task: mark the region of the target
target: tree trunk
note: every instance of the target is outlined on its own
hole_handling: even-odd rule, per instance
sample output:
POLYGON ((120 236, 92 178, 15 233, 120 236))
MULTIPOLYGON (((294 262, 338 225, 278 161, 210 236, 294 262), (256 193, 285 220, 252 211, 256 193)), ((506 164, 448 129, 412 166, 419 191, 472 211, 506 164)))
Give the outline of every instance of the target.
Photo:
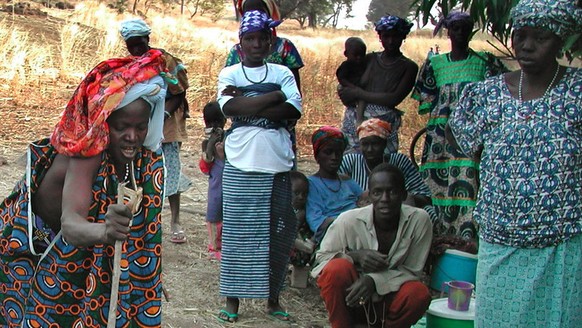
POLYGON ((137 5, 139 1, 140 0, 134 0, 132 11, 133 14, 136 14, 137 10, 137 5))
POLYGON ((308 15, 308 27, 315 28, 316 28, 317 24, 317 14, 314 12, 310 12, 308 15))
POLYGON ((237 22, 240 21, 241 17, 241 16, 237 8, 237 0, 232 0, 233 2, 233 6, 235 13, 235 18, 237 22))

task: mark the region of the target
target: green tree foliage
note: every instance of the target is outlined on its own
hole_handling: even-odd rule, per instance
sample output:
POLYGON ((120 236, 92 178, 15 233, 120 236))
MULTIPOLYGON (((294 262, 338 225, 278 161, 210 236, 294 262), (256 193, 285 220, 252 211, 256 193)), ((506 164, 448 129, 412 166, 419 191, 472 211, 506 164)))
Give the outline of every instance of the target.
MULTIPOLYGON (((418 19, 422 19, 423 24, 426 25, 430 20, 439 19, 433 16, 432 11, 434 7, 445 17, 452 9, 461 9, 469 12, 472 17, 482 31, 490 34, 501 43, 504 49, 497 49, 509 57, 514 57, 510 47, 511 26, 509 22, 511 10, 520 0, 414 0, 412 6, 417 8, 415 14, 418 19)), ((573 57, 582 58, 582 39, 579 34, 568 39, 565 43, 566 55, 571 61, 573 57)), ((582 1, 578 1, 579 6, 582 1)))
POLYGON ((368 12, 366 16, 369 22, 375 22, 383 16, 387 14, 394 15, 405 18, 411 16, 409 15, 415 11, 411 7, 411 5, 414 0, 401 0, 397 1, 381 0, 372 0, 369 7, 368 12))
POLYGON ((191 18, 198 14, 202 15, 206 14, 212 16, 213 20, 217 20, 221 15, 224 8, 224 0, 189 0, 191 1, 186 1, 186 5, 189 9, 191 18))
POLYGON ((326 26, 337 27, 340 16, 341 13, 345 11, 348 16, 351 13, 354 0, 277 0, 276 2, 279 6, 281 13, 282 19, 288 18, 297 20, 301 24, 302 28, 307 23, 309 27, 326 26))

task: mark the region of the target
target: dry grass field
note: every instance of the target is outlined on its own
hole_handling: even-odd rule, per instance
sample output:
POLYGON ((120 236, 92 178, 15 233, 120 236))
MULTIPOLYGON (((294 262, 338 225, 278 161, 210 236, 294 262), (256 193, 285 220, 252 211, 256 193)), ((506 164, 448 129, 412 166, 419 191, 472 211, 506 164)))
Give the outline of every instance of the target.
MULTIPOLYGON (((78 3, 76 9, 64 11, 42 8, 49 16, 22 15, 0 12, 0 81, 0 191, 3 198, 23 172, 22 156, 27 143, 49 135, 60 113, 83 75, 103 59, 127 55, 117 31, 118 23, 129 16, 117 14, 99 1, 83 1, 78 3)), ((176 9, 167 8, 162 11, 150 10, 146 19, 153 29, 150 45, 164 49, 181 58, 187 66, 191 87, 187 94, 193 118, 188 123, 190 138, 183 146, 184 171, 195 181, 193 187, 183 195, 182 220, 188 239, 186 244, 176 245, 164 240, 164 280, 171 299, 164 303, 163 327, 220 327, 213 316, 223 303, 217 292, 219 264, 206 259, 206 233, 204 222, 207 180, 198 170, 199 149, 203 134, 201 111, 204 104, 215 97, 217 76, 224 63, 228 49, 237 41, 237 23, 228 15, 233 11, 225 11, 225 17, 216 21, 203 17, 179 17, 176 9)), ((312 131, 321 124, 340 125, 343 108, 336 94, 335 69, 343 59, 343 41, 350 36, 360 36, 365 40, 370 51, 380 51, 381 47, 374 31, 324 30, 301 30, 293 21, 285 21, 278 30, 278 34, 292 40, 299 49, 306 65, 301 71, 302 87, 304 98, 304 114, 298 125, 300 153, 299 169, 308 174, 314 173, 315 166, 312 160, 309 139, 312 131)), ((282 295, 282 303, 294 318, 291 324, 273 322, 264 314, 264 302, 246 300, 241 303, 241 317, 237 327, 326 327, 326 316, 316 287, 312 285, 306 289, 287 288, 282 295)), ((413 33, 403 44, 403 53, 421 65, 430 47, 438 44, 444 53, 449 47, 447 38, 427 38, 428 33, 413 33)), ((401 133, 401 151, 407 152, 411 137, 425 124, 425 118, 416 115, 416 103, 408 98, 399 108, 406 112, 401 133)), ((485 41, 475 40, 471 45, 476 49, 491 49, 485 41)), ((169 221, 169 209, 166 204, 163 214, 164 221, 169 221)), ((164 235, 169 236, 169 223, 164 222, 164 235)))

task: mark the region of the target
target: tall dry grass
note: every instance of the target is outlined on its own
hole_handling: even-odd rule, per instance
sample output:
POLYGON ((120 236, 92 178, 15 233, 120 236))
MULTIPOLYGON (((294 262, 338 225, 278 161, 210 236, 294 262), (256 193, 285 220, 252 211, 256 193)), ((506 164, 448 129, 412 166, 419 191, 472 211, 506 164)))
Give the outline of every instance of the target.
MULTIPOLYGON (((79 3, 74 11, 65 12, 53 11, 48 13, 61 19, 57 23, 59 31, 58 42, 40 42, 26 30, 13 27, 9 19, 0 20, 0 42, 4 45, 0 50, 0 98, 10 95, 17 97, 23 85, 37 86, 42 89, 52 85, 56 88, 61 83, 67 83, 69 88, 55 97, 55 92, 46 92, 45 96, 38 99, 44 103, 48 100, 63 102, 58 106, 63 106, 74 85, 98 62, 107 58, 126 55, 124 44, 118 34, 119 23, 131 16, 118 14, 98 1, 84 1, 79 3)), ((167 10, 165 14, 150 10, 146 20, 152 28, 151 46, 163 48, 183 60, 188 69, 190 86, 187 96, 193 113, 199 123, 200 110, 205 103, 215 98, 217 77, 230 47, 237 42, 237 23, 228 16, 215 22, 209 18, 197 17, 193 20, 167 10)), ((309 136, 316 127, 323 124, 340 125, 344 109, 336 94, 335 70, 343 59, 343 43, 348 36, 358 36, 364 39, 370 51, 382 51, 376 32, 321 29, 315 30, 307 29, 303 30, 291 21, 287 21, 278 28, 278 35, 291 39, 299 49, 306 66, 301 71, 301 83, 304 100, 304 114, 298 126, 300 148, 309 146, 309 136)), ((443 53, 449 50, 448 40, 441 37, 427 38, 425 33, 412 34, 405 41, 402 48, 404 54, 421 65, 430 47, 438 44, 443 53)), ((401 150, 405 151, 413 134, 425 125, 425 118, 417 115, 415 102, 408 98, 399 106, 405 113, 401 141, 401 150)), ((493 50, 485 41, 477 40, 472 43, 472 48, 493 50)))

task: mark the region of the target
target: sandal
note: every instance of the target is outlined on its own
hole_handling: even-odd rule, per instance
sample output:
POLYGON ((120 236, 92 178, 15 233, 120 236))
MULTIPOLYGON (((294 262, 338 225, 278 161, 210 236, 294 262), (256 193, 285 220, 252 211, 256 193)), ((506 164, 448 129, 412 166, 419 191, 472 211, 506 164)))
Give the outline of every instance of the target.
POLYGON ((216 316, 214 317, 218 318, 216 319, 222 323, 234 323, 238 321, 238 314, 236 313, 231 313, 223 309, 222 308, 216 316))
POLYGON ((271 312, 269 314, 270 317, 276 320, 284 322, 289 322, 290 320, 290 314, 282 310, 281 311, 277 311, 271 312))
POLYGON ((186 242, 186 237, 184 233, 184 231, 180 230, 182 231, 173 232, 171 237, 170 240, 172 243, 181 244, 186 242))

